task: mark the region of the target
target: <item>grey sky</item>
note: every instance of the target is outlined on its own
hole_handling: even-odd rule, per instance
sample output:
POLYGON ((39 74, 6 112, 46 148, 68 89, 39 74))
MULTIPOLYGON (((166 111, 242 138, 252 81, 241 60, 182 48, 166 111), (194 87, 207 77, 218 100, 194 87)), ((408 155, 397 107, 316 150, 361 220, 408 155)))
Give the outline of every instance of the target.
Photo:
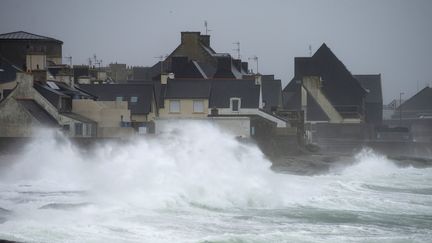
MULTIPOLYGON (((224 0, 140 1, 72 1, 50 0, 32 1, 0 0, 0 33, 22 30, 63 40, 63 56, 72 55, 74 64, 87 64, 87 58, 95 54, 102 59, 104 64, 115 62, 147 66, 152 65, 158 60, 154 57, 170 53, 179 44, 181 31, 204 31, 204 20, 208 21, 213 48, 218 52, 228 52, 235 55, 233 42, 241 41, 241 55, 244 60, 254 55, 259 56, 259 72, 267 74, 274 74, 286 84, 293 76, 293 59, 297 56, 309 56, 308 46, 311 45, 314 52, 324 41, 353 74, 382 73, 385 103, 398 96, 402 90, 406 99, 428 84, 432 85, 432 0, 363 0, 359 1, 337 0, 247 1, 224 0)), ((255 69, 255 64, 251 61, 249 65, 255 69)))

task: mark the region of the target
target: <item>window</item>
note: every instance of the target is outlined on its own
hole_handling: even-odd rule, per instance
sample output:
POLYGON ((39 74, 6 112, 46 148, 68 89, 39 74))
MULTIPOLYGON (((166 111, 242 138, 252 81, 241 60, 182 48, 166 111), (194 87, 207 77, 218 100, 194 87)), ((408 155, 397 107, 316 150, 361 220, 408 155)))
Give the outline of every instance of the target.
POLYGON ((92 132, 92 125, 90 124, 86 124, 86 131, 85 135, 87 136, 91 136, 92 134, 91 130, 92 132))
POLYGON ((170 104, 169 109, 170 113, 180 113, 180 101, 178 100, 170 100, 170 104))
POLYGON ((137 103, 138 99, 138 97, 137 96, 133 96, 130 98, 130 102, 135 103, 137 103))
POLYGON ((237 111, 235 112, 239 111, 240 107, 241 107, 240 98, 231 98, 230 101, 230 107, 232 111, 237 111))
POLYGON ((123 101, 123 97, 121 96, 117 96, 116 99, 116 101, 123 101))
POLYGON ((82 136, 83 134, 83 124, 81 123, 75 123, 75 136, 82 136))
POLYGON ((194 100, 193 103, 193 112, 196 113, 204 113, 204 101, 202 100, 194 100))

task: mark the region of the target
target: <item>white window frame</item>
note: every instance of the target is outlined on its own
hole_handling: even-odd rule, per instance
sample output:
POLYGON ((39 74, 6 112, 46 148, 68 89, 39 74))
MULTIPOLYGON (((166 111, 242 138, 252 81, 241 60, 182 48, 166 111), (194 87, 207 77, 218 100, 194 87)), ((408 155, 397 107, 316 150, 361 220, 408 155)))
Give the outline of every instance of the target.
POLYGON ((205 109, 204 104, 204 100, 193 100, 193 113, 204 113, 205 109))
POLYGON ((180 113, 181 111, 181 105, 180 100, 176 99, 178 100, 169 100, 169 112, 172 113, 180 113), (177 109, 174 109, 177 107, 172 106, 175 104, 178 104, 177 109))
POLYGON ((230 97, 230 110, 234 112, 240 112, 241 106, 241 98, 236 97, 232 97, 231 99, 230 97), (238 101, 238 106, 237 108, 239 109, 235 110, 234 109, 234 101, 238 101))

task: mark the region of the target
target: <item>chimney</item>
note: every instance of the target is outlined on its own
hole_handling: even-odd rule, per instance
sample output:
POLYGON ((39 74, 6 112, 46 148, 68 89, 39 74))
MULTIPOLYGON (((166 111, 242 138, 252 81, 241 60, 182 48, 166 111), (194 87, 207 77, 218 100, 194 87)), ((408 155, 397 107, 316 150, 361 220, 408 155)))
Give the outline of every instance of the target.
POLYGON ((243 71, 241 70, 242 66, 241 68, 242 64, 241 66, 241 60, 239 59, 233 59, 233 63, 234 65, 238 70, 239 72, 243 71))
POLYGON ((255 85, 259 85, 260 86, 259 97, 259 108, 262 109, 264 108, 264 105, 262 91, 262 76, 260 75, 255 75, 255 85))
POLYGON ((227 72, 231 72, 232 60, 231 56, 229 55, 224 55, 222 56, 218 56, 217 61, 217 70, 223 71, 224 73, 227 72))
POLYGON ((174 79, 175 77, 174 73, 165 73, 161 74, 161 84, 167 84, 168 79, 174 79))
POLYGON ((242 68, 245 73, 248 73, 248 62, 242 62, 241 64, 242 68))
POLYGON ((203 45, 207 47, 210 47, 210 35, 200 35, 200 40, 203 45))
POLYGON ((193 45, 197 45, 199 42, 201 38, 200 37, 200 32, 181 32, 181 44, 185 44, 188 45, 192 44, 193 45))

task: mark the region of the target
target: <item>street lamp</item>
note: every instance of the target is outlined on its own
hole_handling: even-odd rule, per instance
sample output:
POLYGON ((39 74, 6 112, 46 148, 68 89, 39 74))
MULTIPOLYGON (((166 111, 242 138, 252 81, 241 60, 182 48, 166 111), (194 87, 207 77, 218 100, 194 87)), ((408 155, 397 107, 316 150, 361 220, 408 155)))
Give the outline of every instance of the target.
POLYGON ((400 100, 399 109, 400 116, 399 119, 400 117, 399 121, 399 125, 402 126, 402 96, 404 93, 405 92, 400 92, 400 97, 399 102, 400 100))

